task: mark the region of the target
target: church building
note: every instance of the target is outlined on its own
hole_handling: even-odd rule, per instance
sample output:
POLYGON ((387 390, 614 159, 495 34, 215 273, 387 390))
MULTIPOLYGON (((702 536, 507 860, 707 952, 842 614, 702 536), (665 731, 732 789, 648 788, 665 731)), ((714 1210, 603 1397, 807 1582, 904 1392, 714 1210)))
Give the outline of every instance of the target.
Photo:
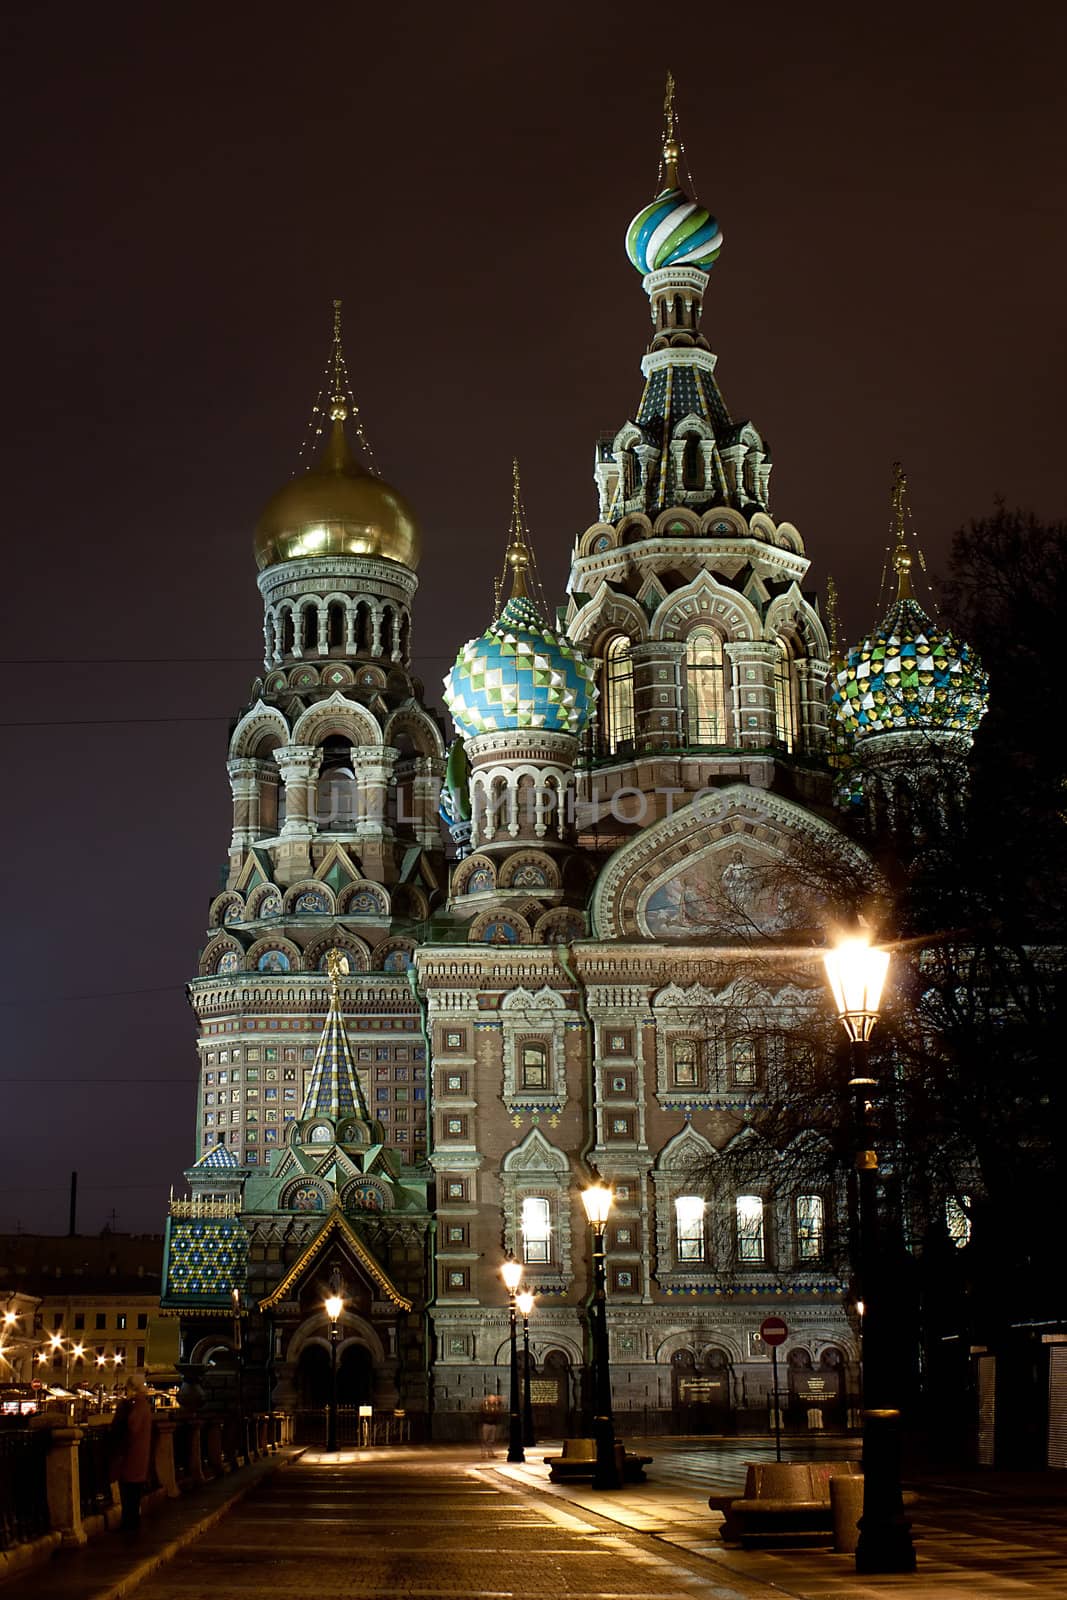
POLYGON ((537 1303, 529 1323, 535 1406, 543 1432, 578 1431, 588 1353, 592 1260, 581 1190, 598 1179, 614 1191, 605 1247, 614 1401, 622 1430, 721 1429, 768 1416, 771 1366, 758 1327, 770 1312, 787 1317, 782 1401, 808 1425, 844 1423, 856 1385, 856 1331, 845 1305, 844 1194, 779 1181, 773 1151, 739 1191, 714 1181, 771 1086, 812 1071, 801 1022, 813 1004, 813 979, 766 955, 783 933, 833 916, 797 886, 794 863, 815 858, 851 882, 875 870, 866 844, 922 770, 931 739, 962 760, 986 699, 981 670, 910 596, 910 550, 900 512, 896 561, 902 597, 864 643, 835 664, 801 532, 771 512, 771 450, 754 422, 731 414, 701 320, 722 230, 680 183, 681 149, 669 99, 659 192, 630 222, 624 248, 647 297, 651 328, 634 415, 595 447, 596 519, 575 537, 565 603, 550 610, 541 591, 517 472, 496 617, 458 652, 444 689, 454 735, 424 702, 411 655, 421 534, 407 500, 352 453, 361 436, 337 324, 317 411, 322 456, 274 495, 257 524, 255 549, 264 608, 264 668, 233 727, 227 759, 234 808, 226 886, 211 902, 191 998, 200 1028, 194 1158, 167 1222, 164 1307, 181 1318, 183 1359, 193 1373, 226 1363, 239 1345, 257 1405, 321 1405, 331 1346, 325 1296, 344 1300, 337 1336, 343 1399, 417 1417, 426 1436, 469 1437, 487 1395, 507 1393, 508 1303, 499 1268, 513 1254, 537 1303))

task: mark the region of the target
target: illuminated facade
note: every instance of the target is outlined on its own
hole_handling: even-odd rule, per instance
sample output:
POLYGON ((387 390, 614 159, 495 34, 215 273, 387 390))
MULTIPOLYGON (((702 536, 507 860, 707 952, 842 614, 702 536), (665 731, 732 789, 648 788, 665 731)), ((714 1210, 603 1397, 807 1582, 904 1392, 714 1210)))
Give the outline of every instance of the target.
MULTIPOLYGON (((192 1000, 201 1026, 196 1162, 169 1222, 166 1304, 183 1318, 184 1355, 197 1366, 228 1345, 233 1310, 246 1320, 245 1354, 280 1403, 308 1403, 310 1354, 328 1348, 322 1297, 331 1283, 347 1296, 343 1333, 360 1399, 432 1415, 439 1435, 468 1433, 487 1393, 502 1391, 508 1316, 498 1268, 513 1250, 538 1301, 530 1331, 542 1427, 573 1428, 581 1397, 591 1265, 580 1190, 595 1173, 614 1187, 607 1241, 615 1404, 654 1425, 718 1427, 767 1414, 771 1369, 757 1329, 772 1308, 790 1321, 783 1380, 794 1417, 843 1422, 857 1351, 843 1307, 843 1195, 775 1182, 773 1150, 735 1193, 704 1198, 721 1152, 745 1139, 763 1090, 811 1067, 789 1053, 789 1023, 812 1005, 811 992, 766 963, 756 981, 740 972, 738 950, 796 924, 788 864, 807 850, 855 875, 870 865, 836 810, 830 650, 799 531, 770 513, 771 453, 755 425, 729 412, 700 318, 722 230, 680 185, 673 113, 669 112, 661 193, 633 219, 625 246, 649 299, 652 328, 636 415, 595 449, 598 519, 576 538, 565 606, 553 617, 531 588, 532 554, 516 475, 505 575, 510 587, 485 633, 460 648, 444 694, 458 733, 450 752, 409 671, 418 528, 401 495, 355 465, 345 433, 353 409, 337 335, 319 414, 330 428, 321 462, 271 501, 257 535, 267 660, 230 740, 234 817, 226 888, 214 899, 192 1000)), ((856 708, 853 658, 833 691, 845 729, 856 708)), ((880 766, 872 737, 864 772, 880 766)))

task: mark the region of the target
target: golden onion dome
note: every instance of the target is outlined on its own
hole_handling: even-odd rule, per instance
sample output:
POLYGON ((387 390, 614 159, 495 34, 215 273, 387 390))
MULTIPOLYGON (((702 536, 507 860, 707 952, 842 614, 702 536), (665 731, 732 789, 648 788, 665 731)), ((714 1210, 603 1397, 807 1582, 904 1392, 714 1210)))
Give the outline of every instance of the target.
POLYGON ((319 462, 303 475, 290 481, 270 500, 260 518, 255 535, 256 562, 260 570, 280 563, 328 554, 357 555, 385 558, 411 569, 418 567, 421 540, 412 508, 392 486, 366 472, 352 456, 345 433, 345 407, 334 406, 331 434, 319 462))

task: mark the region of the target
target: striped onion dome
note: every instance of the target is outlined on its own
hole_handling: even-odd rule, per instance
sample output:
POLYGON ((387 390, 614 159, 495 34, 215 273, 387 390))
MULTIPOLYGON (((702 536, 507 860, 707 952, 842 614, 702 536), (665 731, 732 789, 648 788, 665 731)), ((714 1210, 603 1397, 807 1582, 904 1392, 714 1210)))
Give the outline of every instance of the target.
POLYGON ((910 732, 973 734, 988 706, 988 678, 969 646, 933 620, 910 594, 898 598, 879 627, 849 652, 833 683, 832 700, 836 717, 853 740, 864 740, 876 734, 910 732))
POLYGON ((575 647, 546 626, 533 603, 524 595, 512 595, 497 620, 480 637, 464 645, 445 681, 444 700, 463 739, 470 739, 483 733, 524 728, 578 734, 585 727, 595 697, 594 668, 575 647))
POLYGON ((626 253, 633 266, 643 275, 671 266, 686 266, 709 272, 717 259, 724 239, 718 223, 705 207, 693 200, 678 186, 665 189, 636 215, 629 226, 626 237, 626 253))

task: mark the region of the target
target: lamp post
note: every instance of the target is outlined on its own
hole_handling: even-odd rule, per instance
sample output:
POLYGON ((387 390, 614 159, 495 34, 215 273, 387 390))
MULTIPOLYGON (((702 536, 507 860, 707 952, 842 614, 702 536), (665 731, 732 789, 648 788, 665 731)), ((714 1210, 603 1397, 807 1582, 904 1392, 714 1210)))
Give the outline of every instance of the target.
POLYGON ((594 1293, 591 1312, 594 1371, 594 1408, 593 1429, 596 1448, 596 1465, 592 1487, 599 1489, 614 1489, 622 1486, 616 1455, 611 1389, 606 1311, 606 1272, 605 1231, 613 1200, 611 1187, 598 1183, 583 1190, 582 1199, 588 1220, 593 1230, 594 1293))
POLYGON ((326 1452, 336 1452, 338 1447, 337 1430, 337 1356, 339 1332, 339 1322, 344 1306, 344 1298, 335 1293, 325 1299, 324 1308, 330 1323, 330 1392, 326 1448, 326 1452))
POLYGON ((534 1446, 535 1440, 532 1405, 529 1336, 529 1316, 535 1304, 535 1297, 529 1290, 516 1294, 516 1305, 523 1318, 523 1403, 522 1416, 523 1442, 525 1446, 534 1446))
POLYGON ((859 1573, 913 1572, 917 1560, 903 1509, 900 1470, 900 1411, 891 1403, 895 1387, 884 1268, 881 1258, 877 1205, 878 1160, 873 1138, 871 1097, 876 1086, 868 1059, 868 1044, 876 1022, 889 962, 888 952, 872 947, 866 939, 853 937, 825 954, 825 965, 837 1012, 849 1040, 849 1088, 852 1094, 859 1210, 857 1280, 863 1306, 862 1391, 864 1489, 855 1567, 859 1573))
POLYGON ((512 1463, 525 1463, 522 1419, 520 1411, 517 1347, 517 1308, 516 1295, 522 1275, 522 1265, 510 1256, 503 1264, 500 1270, 509 1297, 510 1376, 509 1425, 509 1441, 507 1460, 512 1463))

